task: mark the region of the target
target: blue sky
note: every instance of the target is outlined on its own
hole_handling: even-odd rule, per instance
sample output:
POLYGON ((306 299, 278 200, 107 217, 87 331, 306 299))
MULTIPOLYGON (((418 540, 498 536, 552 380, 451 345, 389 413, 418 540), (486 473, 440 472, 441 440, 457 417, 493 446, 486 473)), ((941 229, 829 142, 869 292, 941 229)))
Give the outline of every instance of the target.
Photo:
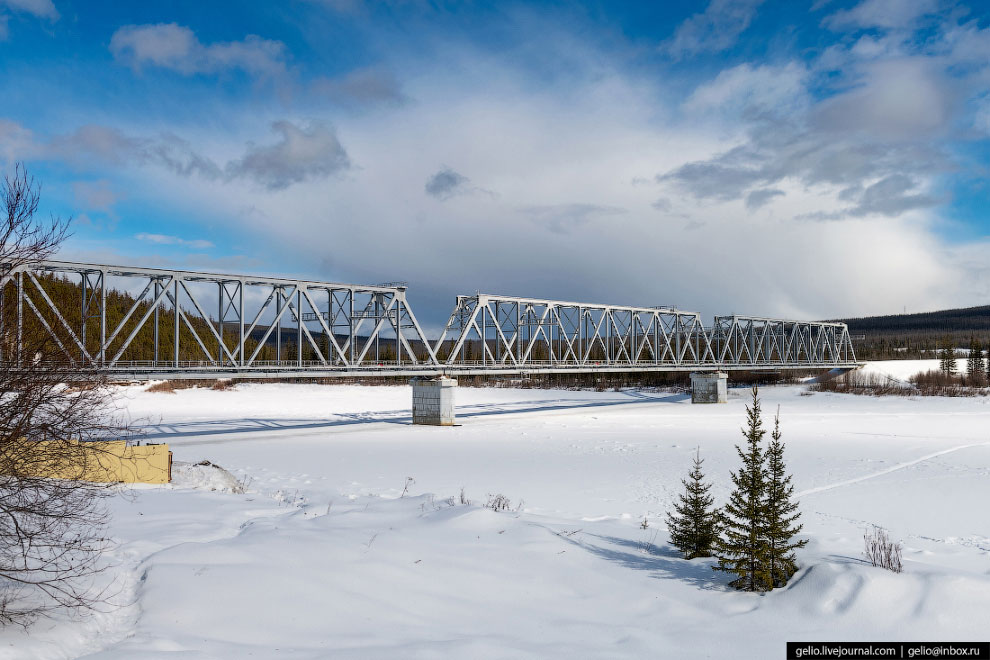
POLYGON ((60 256, 80 260, 297 275, 339 281, 407 280, 419 316, 437 326, 457 295, 474 291, 644 305, 673 304, 703 312, 828 317, 985 304, 990 288, 987 166, 990 160, 990 17, 986 4, 929 0, 735 1, 644 3, 457 3, 325 1, 120 3, 59 0, 0 0, 0 167, 23 162, 44 185, 45 210, 74 217, 74 234, 60 256))

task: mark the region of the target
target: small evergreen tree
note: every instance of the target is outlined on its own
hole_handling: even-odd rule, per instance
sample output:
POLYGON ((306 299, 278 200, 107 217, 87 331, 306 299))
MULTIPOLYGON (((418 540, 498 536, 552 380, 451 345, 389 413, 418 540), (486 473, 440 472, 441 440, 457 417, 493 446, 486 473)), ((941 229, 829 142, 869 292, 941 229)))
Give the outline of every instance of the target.
POLYGON ((693 461, 693 467, 687 479, 682 479, 685 491, 679 498, 679 502, 674 504, 674 513, 668 512, 667 522, 672 544, 684 555, 685 559, 693 559, 699 557, 710 557, 718 534, 719 513, 714 506, 714 498, 708 494, 712 484, 706 484, 702 469, 703 460, 698 450, 693 461))
POLYGON ((957 367, 954 348, 951 339, 947 337, 942 340, 939 352, 939 362, 940 370, 948 374, 955 374, 957 367))
POLYGON ((746 407, 748 427, 742 430, 746 443, 745 451, 736 444, 736 449, 743 466, 731 476, 735 487, 724 509, 721 535, 714 550, 719 564, 712 569, 732 573, 738 577, 729 584, 738 589, 748 591, 765 591, 773 587, 769 571, 769 559, 765 532, 766 520, 766 486, 763 451, 759 445, 765 433, 762 425, 760 404, 757 387, 752 388, 752 404, 746 407))
POLYGON ((968 371, 971 371, 973 380, 972 385, 986 384, 986 363, 983 349, 979 339, 974 338, 969 357, 968 364, 968 371))
POLYGON ((767 466, 766 471, 767 485, 765 534, 766 533, 771 588, 784 586, 797 569, 793 550, 806 546, 807 540, 794 540, 794 536, 800 532, 803 526, 796 523, 800 516, 797 503, 791 500, 794 488, 791 482, 791 476, 787 474, 783 458, 784 444, 781 440, 779 409, 774 421, 774 429, 771 435, 771 441, 766 451, 767 466))
POLYGON ((969 341, 967 365, 966 372, 969 379, 974 382, 978 379, 982 377, 983 370, 982 359, 982 349, 975 337, 971 336, 969 341))

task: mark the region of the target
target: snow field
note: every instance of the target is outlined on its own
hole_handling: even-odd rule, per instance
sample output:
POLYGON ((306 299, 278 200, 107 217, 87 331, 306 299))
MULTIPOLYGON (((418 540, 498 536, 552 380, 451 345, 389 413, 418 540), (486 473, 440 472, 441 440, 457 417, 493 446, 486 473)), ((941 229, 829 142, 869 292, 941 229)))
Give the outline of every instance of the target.
MULTIPOLYGON (((729 591, 708 560, 682 561, 668 545, 663 518, 699 446, 717 503, 727 498, 749 391, 731 388, 728 405, 692 406, 685 395, 647 392, 587 392, 459 388, 457 395, 458 428, 413 427, 409 423, 409 387, 243 384, 230 391, 186 390, 160 395, 122 387, 120 404, 147 427, 149 441, 169 441, 178 462, 216 462, 248 486, 247 494, 230 493, 229 480, 199 468, 166 487, 142 487, 115 501, 111 531, 119 544, 113 558, 123 606, 84 620, 57 618, 26 631, 0 630, 0 657, 23 658, 431 658, 782 657, 786 640, 985 639, 990 610, 990 409, 985 398, 868 397, 806 392, 800 385, 762 390, 765 424, 780 405, 781 423, 809 545, 798 553, 801 570, 788 587, 760 596, 729 591), (862 530, 880 524, 904 544, 905 573, 896 575, 862 563, 862 530), (480 507, 490 494, 503 493, 521 510, 498 513, 480 507), (462 486, 474 505, 456 504, 462 486)), ((882 363, 869 368, 896 372, 901 365, 882 363)))

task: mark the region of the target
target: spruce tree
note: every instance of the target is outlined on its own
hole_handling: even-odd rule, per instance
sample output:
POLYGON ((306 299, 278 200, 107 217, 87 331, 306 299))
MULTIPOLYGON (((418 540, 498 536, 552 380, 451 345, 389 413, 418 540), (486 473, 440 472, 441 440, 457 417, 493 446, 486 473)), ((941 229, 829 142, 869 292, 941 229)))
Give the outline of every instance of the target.
POLYGON ((954 374, 957 367, 954 348, 951 339, 947 337, 942 340, 939 352, 939 364, 940 370, 948 374, 954 374))
POLYGON ((972 385, 978 385, 986 382, 986 365, 982 346, 979 339, 974 338, 969 357, 968 368, 968 372, 970 369, 973 380, 972 385))
POLYGON ((968 378, 974 381, 982 374, 982 352, 979 344, 972 335, 969 342, 966 373, 968 378))
POLYGON ((738 589, 748 591, 765 591, 773 587, 769 572, 769 559, 765 532, 766 520, 766 486, 763 451, 759 445, 765 433, 762 425, 760 404, 757 387, 752 388, 752 405, 746 407, 748 427, 742 430, 746 443, 745 451, 736 444, 736 450, 742 462, 742 467, 731 476, 735 487, 724 509, 721 534, 714 551, 719 563, 713 569, 731 573, 738 577, 729 584, 738 589))
POLYGON ((793 540, 801 530, 803 525, 796 523, 800 516, 797 503, 792 501, 794 487, 791 482, 791 476, 787 474, 783 456, 785 446, 781 439, 778 408, 770 443, 766 451, 766 514, 765 529, 771 588, 784 586, 797 569, 793 550, 806 546, 807 540, 793 540))
POLYGON ((693 460, 693 467, 687 479, 682 479, 685 491, 679 498, 679 502, 674 504, 674 513, 668 512, 667 522, 672 544, 684 555, 685 559, 693 559, 699 557, 710 557, 718 534, 719 513, 714 507, 714 498, 708 494, 712 484, 706 484, 702 469, 703 460, 699 450, 693 460))

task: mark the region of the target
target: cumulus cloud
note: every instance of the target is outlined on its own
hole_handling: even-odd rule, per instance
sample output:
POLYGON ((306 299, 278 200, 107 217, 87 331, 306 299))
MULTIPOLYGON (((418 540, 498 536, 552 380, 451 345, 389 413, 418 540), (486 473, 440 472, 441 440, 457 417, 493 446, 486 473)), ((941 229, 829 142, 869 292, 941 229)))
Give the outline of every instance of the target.
POLYGON ((448 167, 444 167, 431 176, 427 181, 425 185, 425 192, 429 195, 442 201, 448 199, 453 196, 468 190, 469 179, 448 167))
POLYGON ((955 165, 939 139, 948 132, 959 111, 956 93, 938 69, 922 56, 863 61, 851 74, 844 90, 816 103, 806 89, 808 79, 799 65, 776 66, 776 71, 792 71, 791 79, 777 86, 770 82, 775 73, 742 66, 724 71, 711 82, 702 84, 689 98, 690 108, 735 106, 746 130, 734 146, 705 158, 690 161, 657 176, 658 183, 670 184, 698 199, 720 202, 744 200, 748 211, 758 210, 782 194, 787 182, 818 190, 831 190, 837 204, 830 209, 798 214, 794 217, 831 220, 872 215, 891 217, 938 204, 935 198, 913 191, 919 180, 950 171, 955 165), (749 101, 751 96, 772 102, 749 101))
POLYGON ((339 141, 333 128, 327 124, 316 121, 301 127, 282 119, 272 124, 272 129, 281 136, 279 141, 270 145, 250 145, 244 156, 227 164, 226 173, 229 178, 245 178, 255 181, 270 190, 281 190, 293 184, 314 179, 324 179, 331 175, 349 169, 351 164, 348 154, 339 141))
POLYGON ((82 167, 94 160, 107 164, 119 166, 125 164, 150 165, 159 166, 181 176, 197 175, 210 179, 218 179, 221 175, 221 170, 212 160, 200 154, 186 141, 170 133, 165 133, 155 138, 139 137, 128 135, 116 128, 98 125, 85 125, 68 134, 56 136, 38 150, 48 155, 82 167))
POLYGON ((298 125, 286 120, 275 121, 271 127, 281 138, 273 144, 265 145, 249 143, 242 156, 229 161, 223 166, 194 148, 188 140, 169 132, 150 137, 130 135, 116 128, 98 125, 85 125, 67 134, 53 136, 47 141, 39 140, 19 123, 0 119, 0 154, 7 163, 17 160, 42 158, 59 160, 83 169, 97 165, 121 167, 131 165, 158 167, 180 177, 223 182, 246 180, 260 184, 268 190, 279 190, 304 181, 324 179, 350 167, 350 158, 330 125, 320 122, 298 125))
POLYGON ((922 58, 914 57, 876 62, 865 66, 861 84, 820 104, 816 111, 815 122, 820 127, 836 132, 859 131, 869 135, 894 140, 915 140, 947 129, 954 111, 955 93, 946 80, 931 63, 922 58))
POLYGON ((851 215, 858 216, 877 214, 889 217, 897 216, 907 211, 934 206, 940 201, 928 195, 914 192, 918 184, 910 177, 900 174, 891 174, 865 188, 857 206, 850 211, 851 215))
POLYGON ((192 30, 174 23, 123 26, 112 35, 109 48, 116 59, 136 70, 148 65, 173 70, 185 75, 200 74, 212 74, 238 69, 257 77, 273 77, 283 73, 286 68, 286 48, 282 42, 264 39, 255 35, 247 35, 244 40, 209 44, 202 44, 192 30))
POLYGON ((320 77, 311 84, 312 91, 341 105, 350 106, 385 105, 401 105, 408 100, 399 81, 391 71, 381 68, 362 68, 336 78, 320 77))
POLYGON ((785 195, 784 191, 777 189, 760 189, 750 192, 746 197, 745 205, 747 209, 752 211, 761 208, 772 201, 776 197, 785 195))
POLYGON ((679 26, 672 37, 660 47, 663 51, 678 59, 704 52, 721 52, 734 45, 739 35, 747 29, 764 0, 711 0, 705 11, 691 16, 679 26))
POLYGON ((138 233, 133 237, 140 241, 161 245, 173 245, 197 249, 209 249, 214 247, 213 243, 207 240, 197 239, 189 240, 174 236, 151 233, 138 233))

